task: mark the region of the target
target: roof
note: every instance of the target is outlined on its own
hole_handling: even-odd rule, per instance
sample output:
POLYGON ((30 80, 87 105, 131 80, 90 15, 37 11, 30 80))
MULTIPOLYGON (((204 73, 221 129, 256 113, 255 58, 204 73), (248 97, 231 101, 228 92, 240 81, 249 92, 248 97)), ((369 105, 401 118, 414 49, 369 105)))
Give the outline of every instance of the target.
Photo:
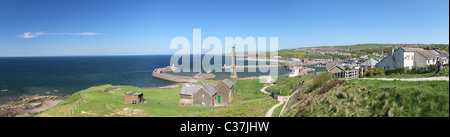
POLYGON ((227 86, 230 88, 234 87, 233 86, 233 83, 227 79, 224 79, 222 82, 227 86))
POLYGON ((212 96, 216 94, 216 90, 211 85, 205 84, 200 85, 194 84, 183 84, 182 89, 181 88, 180 94, 187 95, 192 95, 197 91, 202 88, 206 91, 212 96))
POLYGON ((130 91, 125 94, 130 95, 142 95, 144 93, 139 93, 131 91, 130 91))
POLYGON ((337 67, 344 70, 345 68, 343 66, 339 65, 339 62, 337 61, 332 61, 334 62, 327 63, 326 66, 326 70, 329 71, 336 67, 337 67))
POLYGON ((430 50, 431 53, 435 56, 439 56, 441 54, 435 50, 430 50))
POLYGON ((214 84, 210 84, 211 87, 215 88, 215 85, 214 84))
POLYGON ((182 88, 180 92, 180 94, 188 95, 192 95, 193 93, 197 91, 202 87, 201 85, 189 84, 183 84, 182 88))
POLYGON ((202 84, 203 88, 212 96, 216 94, 216 90, 214 88, 207 84, 202 84))
POLYGON ((372 58, 371 58, 365 62, 364 62, 359 65, 364 66, 375 66, 378 62, 378 61, 372 58))
POLYGON ((422 55, 423 56, 428 59, 432 59, 432 58, 436 57, 431 51, 423 49, 424 48, 403 48, 404 51, 414 52, 418 52, 417 53, 422 55))
POLYGON ((445 51, 441 50, 435 50, 438 52, 442 55, 442 54, 449 55, 449 53, 445 51))

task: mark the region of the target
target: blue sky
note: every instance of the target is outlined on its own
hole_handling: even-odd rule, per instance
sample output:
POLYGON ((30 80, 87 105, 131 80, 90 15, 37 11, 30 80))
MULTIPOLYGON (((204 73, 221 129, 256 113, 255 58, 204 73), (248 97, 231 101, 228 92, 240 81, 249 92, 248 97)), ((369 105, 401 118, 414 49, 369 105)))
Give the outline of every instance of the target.
POLYGON ((169 48, 171 39, 178 36, 184 36, 192 42, 192 29, 202 29, 202 39, 211 36, 217 37, 224 42, 224 37, 278 37, 280 49, 303 47, 344 45, 368 43, 392 43, 449 44, 449 0, 297 0, 287 1, 279 0, 258 1, 254 0, 241 1, 233 0, 219 0, 213 1, 201 0, 181 1, 167 0, 162 1, 152 0, 60 0, 0 0, 0 56, 61 56, 84 55, 131 55, 170 54, 176 51, 169 48))

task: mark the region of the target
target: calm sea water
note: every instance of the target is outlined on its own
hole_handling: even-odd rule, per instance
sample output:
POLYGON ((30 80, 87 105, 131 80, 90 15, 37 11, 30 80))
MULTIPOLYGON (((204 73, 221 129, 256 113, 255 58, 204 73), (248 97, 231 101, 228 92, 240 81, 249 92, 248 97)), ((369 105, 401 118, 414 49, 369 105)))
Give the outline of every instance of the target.
MULTIPOLYGON (((75 92, 94 86, 107 84, 120 85, 128 85, 140 87, 155 87, 171 85, 176 83, 152 77, 152 71, 156 68, 169 66, 171 55, 149 55, 147 56, 100 56, 78 57, 4 57, 0 58, 0 104, 5 104, 15 100, 24 95, 47 95, 68 96, 75 92)), ((252 72, 238 72, 238 77, 245 77, 265 75, 270 73, 252 72)), ((230 77, 228 72, 217 73, 213 72, 218 80, 230 77)), ((286 74, 288 71, 280 69, 278 74, 286 74)), ((196 73, 183 73, 182 75, 192 76, 196 73)))

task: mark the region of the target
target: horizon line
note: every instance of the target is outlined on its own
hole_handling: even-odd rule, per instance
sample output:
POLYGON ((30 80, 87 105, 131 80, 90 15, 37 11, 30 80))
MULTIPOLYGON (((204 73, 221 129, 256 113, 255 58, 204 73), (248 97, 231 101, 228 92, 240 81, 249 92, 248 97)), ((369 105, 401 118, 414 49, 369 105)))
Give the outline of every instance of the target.
MULTIPOLYGON (((118 54, 110 55, 28 55, 30 56, 26 55, 22 56, 21 55, 17 56, 0 56, 0 58, 13 57, 84 57, 103 56, 142 56, 161 55, 173 55, 173 53, 169 53, 165 54, 132 54, 122 55, 118 54)), ((331 47, 350 46, 354 45, 373 44, 377 44, 390 45, 407 44, 407 43, 388 44, 378 43, 365 43, 361 44, 357 44, 341 45, 323 46, 314 46, 306 47, 308 46, 293 48, 278 49, 277 51, 281 50, 285 50, 302 48, 306 48, 323 47, 331 47)), ((448 43, 446 44, 424 44, 426 45, 449 45, 448 43)), ((417 44, 422 44, 424 43, 414 43, 417 44)), ((219 53, 222 54, 228 54, 226 53, 219 53)), ((249 51, 252 52, 257 52, 255 51, 249 51)), ((243 51, 246 52, 250 52, 248 51, 243 51)), ((188 55, 192 55, 194 54, 190 54, 188 55)), ((205 54, 200 54, 203 55, 205 54)))

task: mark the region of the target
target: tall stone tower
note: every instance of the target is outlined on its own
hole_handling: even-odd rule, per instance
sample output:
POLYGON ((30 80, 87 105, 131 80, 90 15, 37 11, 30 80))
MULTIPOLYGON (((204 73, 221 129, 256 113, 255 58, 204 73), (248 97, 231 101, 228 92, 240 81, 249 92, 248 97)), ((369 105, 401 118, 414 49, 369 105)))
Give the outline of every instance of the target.
POLYGON ((235 48, 233 45, 232 50, 232 69, 231 67, 232 71, 231 69, 230 79, 237 79, 236 67, 235 63, 236 65, 235 60, 235 56, 236 56, 235 52, 235 48))

